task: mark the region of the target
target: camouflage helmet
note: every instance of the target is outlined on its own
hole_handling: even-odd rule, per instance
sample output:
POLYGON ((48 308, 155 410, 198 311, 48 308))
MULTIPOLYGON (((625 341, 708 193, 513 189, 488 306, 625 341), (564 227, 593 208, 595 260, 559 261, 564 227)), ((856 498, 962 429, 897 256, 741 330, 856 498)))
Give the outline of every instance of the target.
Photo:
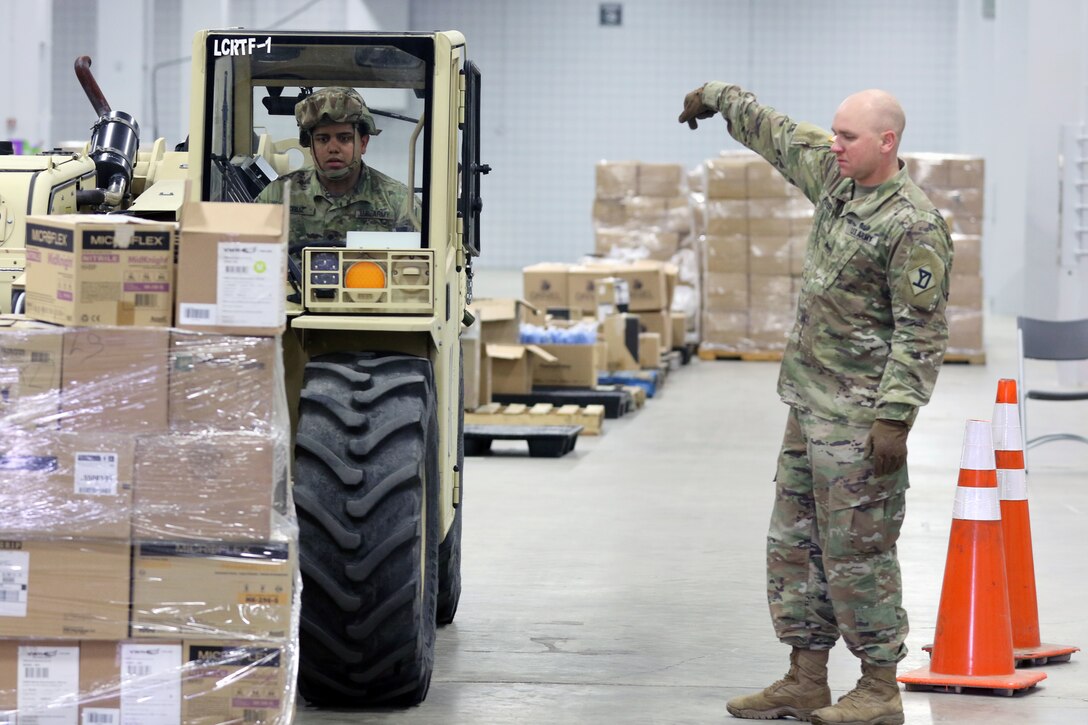
POLYGON ((298 126, 304 137, 308 137, 310 132, 321 123, 351 123, 357 126, 362 134, 376 135, 381 132, 376 126, 373 118, 361 96, 355 89, 347 87, 329 87, 320 90, 302 99, 295 105, 295 115, 298 126))

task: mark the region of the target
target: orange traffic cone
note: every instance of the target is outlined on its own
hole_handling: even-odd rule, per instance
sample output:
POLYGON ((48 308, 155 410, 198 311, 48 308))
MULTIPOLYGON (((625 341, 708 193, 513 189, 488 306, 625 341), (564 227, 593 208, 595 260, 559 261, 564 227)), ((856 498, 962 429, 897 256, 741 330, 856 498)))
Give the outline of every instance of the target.
POLYGON ((960 692, 965 688, 982 688, 1005 694, 1032 687, 1047 676, 1044 672, 1016 670, 1013 656, 1012 633, 992 432, 989 421, 968 420, 966 427, 945 571, 939 604, 934 645, 929 665, 898 676, 909 690, 924 689, 960 692))
POLYGON ((1068 661, 1073 652, 1079 651, 1078 647, 1041 643, 1040 633, 1023 445, 1016 380, 1002 378, 998 383, 993 423, 996 468, 1001 500, 1000 504, 1015 660, 1019 664, 1043 664, 1047 662, 1068 661))

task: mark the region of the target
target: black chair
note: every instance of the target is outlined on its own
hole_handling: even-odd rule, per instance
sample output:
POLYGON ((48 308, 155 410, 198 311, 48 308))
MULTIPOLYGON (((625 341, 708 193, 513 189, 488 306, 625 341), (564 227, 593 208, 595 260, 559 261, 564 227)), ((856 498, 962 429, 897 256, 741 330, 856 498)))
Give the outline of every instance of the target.
MULTIPOLYGON (((1025 376, 1026 360, 1051 361, 1088 361, 1088 319, 1053 321, 1020 316, 1017 320, 1019 344, 1019 387, 1022 403, 1020 407, 1025 449, 1059 440, 1072 440, 1088 444, 1088 437, 1074 433, 1051 433, 1030 438, 1027 426, 1027 400, 1059 402, 1088 401, 1088 389, 1041 389, 1032 387, 1025 376)), ((1083 419, 1088 421, 1088 409, 1083 419)))

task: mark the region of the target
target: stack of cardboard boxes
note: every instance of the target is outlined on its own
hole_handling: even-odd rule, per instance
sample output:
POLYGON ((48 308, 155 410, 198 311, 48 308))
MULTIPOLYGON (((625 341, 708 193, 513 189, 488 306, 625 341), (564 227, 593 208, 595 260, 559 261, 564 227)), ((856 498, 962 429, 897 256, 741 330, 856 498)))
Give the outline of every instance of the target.
POLYGON ((949 225, 952 237, 954 255, 947 312, 949 327, 948 358, 981 363, 985 358, 983 322, 983 290, 981 266, 981 251, 984 205, 984 161, 981 157, 949 154, 912 154, 904 156, 910 175, 942 213, 949 225))
POLYGON ((288 489, 289 434, 280 353, 282 305, 274 321, 264 308, 264 269, 277 275, 277 297, 281 300, 286 215, 281 206, 211 205, 186 208, 178 270, 177 308, 203 311, 192 324, 173 326, 176 225, 109 217, 31 218, 28 222, 27 309, 37 320, 12 315, 0 321, 0 433, 6 444, 0 459, 0 689, 0 721, 29 721, 49 713, 50 722, 153 723, 289 722, 293 714, 298 602, 297 532, 288 489), (248 295, 240 291, 249 275, 261 277, 248 295))
POLYGON ((629 161, 601 161, 596 166, 596 186, 593 214, 596 256, 611 262, 653 260, 670 262, 677 270, 665 309, 686 314, 684 334, 671 341, 674 348, 697 342, 699 319, 700 258, 694 244, 695 218, 688 190, 688 178, 680 164, 629 161))
POLYGON ((702 164, 698 212, 704 250, 701 342, 700 351, 712 355, 782 350, 794 319, 807 239, 813 214, 812 204, 767 162, 750 151, 723 154, 702 164))

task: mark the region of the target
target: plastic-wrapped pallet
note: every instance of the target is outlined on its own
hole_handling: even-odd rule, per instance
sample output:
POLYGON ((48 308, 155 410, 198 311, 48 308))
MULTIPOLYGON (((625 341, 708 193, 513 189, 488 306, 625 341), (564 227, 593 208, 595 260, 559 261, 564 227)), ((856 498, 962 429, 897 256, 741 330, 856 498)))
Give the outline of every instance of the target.
POLYGON ((764 159, 749 151, 729 151, 702 163, 702 207, 695 216, 702 221, 704 234, 701 240, 704 250, 701 352, 704 356, 738 356, 749 353, 781 353, 793 323, 805 250, 813 213, 812 204, 764 159))
POLYGON ((944 216, 951 230, 954 254, 947 314, 949 326, 949 341, 946 359, 982 363, 985 359, 983 315, 983 282, 980 262, 982 246, 985 164, 981 157, 964 155, 927 153, 903 155, 911 178, 918 184, 944 216))
POLYGON ((10 315, 0 320, 0 486, 0 660, 0 721, 30 721, 46 712, 58 722, 214 724, 232 722, 288 723, 293 719, 301 583, 297 561, 298 532, 288 485, 289 431, 279 337, 246 337, 145 327, 61 328, 10 315))

